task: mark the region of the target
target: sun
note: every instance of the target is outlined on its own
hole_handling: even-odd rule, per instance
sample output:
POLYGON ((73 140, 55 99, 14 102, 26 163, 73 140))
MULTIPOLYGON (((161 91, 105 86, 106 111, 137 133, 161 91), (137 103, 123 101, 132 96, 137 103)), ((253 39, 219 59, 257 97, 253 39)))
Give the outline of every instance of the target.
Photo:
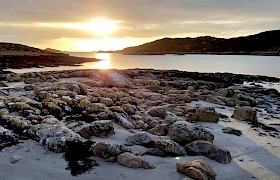
POLYGON ((102 35, 106 35, 111 33, 117 30, 117 27, 118 21, 115 21, 103 19, 94 19, 96 20, 92 20, 92 22, 88 24, 88 28, 90 29, 87 29, 97 34, 102 35))

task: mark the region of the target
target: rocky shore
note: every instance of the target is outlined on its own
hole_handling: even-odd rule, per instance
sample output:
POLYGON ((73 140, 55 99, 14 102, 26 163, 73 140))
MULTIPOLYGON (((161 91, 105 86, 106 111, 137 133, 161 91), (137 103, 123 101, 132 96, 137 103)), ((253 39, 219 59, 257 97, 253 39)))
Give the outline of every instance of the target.
POLYGON ((133 69, 129 70, 84 70, 28 73, 20 74, 1 72, 0 77, 0 168, 0 178, 5 179, 16 179, 24 177, 28 179, 74 179, 76 175, 83 179, 214 179, 279 179, 280 157, 279 149, 280 145, 280 95, 277 90, 265 88, 255 83, 264 81, 278 83, 280 79, 271 77, 245 75, 226 73, 204 73, 143 69, 133 69), (243 85, 244 81, 253 83, 249 85, 243 85))

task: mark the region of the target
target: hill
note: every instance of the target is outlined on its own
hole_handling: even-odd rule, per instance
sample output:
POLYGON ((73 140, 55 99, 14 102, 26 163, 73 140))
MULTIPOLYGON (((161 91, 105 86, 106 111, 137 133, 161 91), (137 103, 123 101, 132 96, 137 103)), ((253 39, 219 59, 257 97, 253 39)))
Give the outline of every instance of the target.
POLYGON ((272 31, 268 31, 253 35, 243 37, 231 38, 227 39, 223 38, 219 38, 208 36, 193 38, 165 38, 148 43, 139 46, 129 47, 118 52, 125 54, 193 54, 228 54, 261 55, 280 55, 280 30, 274 30, 272 31))
POLYGON ((59 52, 52 52, 24 45, 12 43, 8 43, 0 42, 0 69, 11 68, 22 68, 37 67, 48 66, 50 67, 55 66, 59 66, 64 65, 71 66, 79 64, 86 62, 98 61, 97 59, 93 58, 89 58, 69 56, 70 55, 59 52))

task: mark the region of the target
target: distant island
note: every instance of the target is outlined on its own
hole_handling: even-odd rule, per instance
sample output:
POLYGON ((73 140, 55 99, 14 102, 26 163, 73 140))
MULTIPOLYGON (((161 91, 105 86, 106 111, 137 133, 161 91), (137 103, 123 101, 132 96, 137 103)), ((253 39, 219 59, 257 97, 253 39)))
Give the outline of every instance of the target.
POLYGON ((161 39, 141 45, 132 47, 129 47, 119 51, 114 52, 130 55, 153 55, 176 54, 182 55, 187 54, 213 54, 236 55, 265 55, 280 56, 280 30, 274 30, 272 31, 268 31, 253 35, 241 37, 225 39, 226 38, 219 38, 208 36, 199 37, 195 38, 165 38, 161 39))
POLYGON ((85 62, 89 62, 98 61, 98 59, 92 58, 88 58, 71 56, 60 51, 48 48, 49 49, 44 50, 19 44, 11 43, 0 42, 0 69, 11 68, 21 68, 40 67, 44 67, 67 66, 74 66, 85 62))

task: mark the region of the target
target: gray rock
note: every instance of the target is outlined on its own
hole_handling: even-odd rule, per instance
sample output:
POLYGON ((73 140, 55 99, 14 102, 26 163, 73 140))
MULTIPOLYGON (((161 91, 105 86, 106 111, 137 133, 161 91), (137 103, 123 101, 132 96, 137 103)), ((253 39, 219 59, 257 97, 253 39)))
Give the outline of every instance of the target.
POLYGON ((168 130, 168 136, 173 140, 177 142, 182 145, 184 145, 190 142, 197 140, 202 140, 213 141, 214 137, 214 135, 209 132, 210 131, 205 130, 202 126, 193 124, 185 121, 178 121, 171 125, 168 130))
POLYGON ((202 160, 195 160, 193 161, 185 161, 177 163, 176 164, 177 170, 178 172, 187 176, 193 179, 206 180, 214 180, 216 176, 216 174, 213 170, 210 165, 206 164, 208 163, 202 160))
POLYGON ((124 113, 116 113, 115 111, 114 116, 114 117, 113 121, 123 127, 127 129, 135 129, 135 127, 132 122, 132 120, 129 116, 124 113))
POLYGON ((133 168, 137 169, 135 168, 142 168, 149 169, 156 168, 148 162, 135 155, 128 152, 124 152, 126 153, 123 153, 117 156, 117 162, 121 165, 125 166, 126 167, 133 168))
POLYGON ((11 131, 1 126, 0 127, 0 150, 1 150, 6 147, 16 144, 19 142, 19 136, 11 131))
POLYGON ((158 148, 149 148, 147 151, 142 154, 143 155, 149 155, 162 157, 166 157, 167 155, 165 152, 158 148))
POLYGON ((144 132, 140 132, 128 137, 126 140, 126 145, 141 145, 147 147, 153 147, 154 143, 154 141, 150 135, 148 133, 144 132))
POLYGON ((123 145, 111 143, 99 142, 97 142, 92 146, 91 151, 93 155, 94 156, 101 157, 105 159, 111 158, 114 157, 116 158, 119 154, 121 154, 125 152, 131 152, 131 150, 123 145))
POLYGON ((218 162, 224 164, 229 164, 232 158, 230 152, 227 150, 219 148, 217 146, 210 142, 202 140, 197 140, 186 145, 185 148, 188 155, 200 155, 205 156, 218 162))
POLYGON ((164 152, 168 155, 175 156, 182 156, 186 154, 185 150, 177 143, 172 140, 168 139, 163 139, 159 140, 156 140, 154 144, 155 148, 158 148, 164 152))
POLYGON ((15 154, 11 156, 10 159, 10 163, 14 164, 15 163, 16 163, 22 159, 24 159, 24 156, 16 154, 15 154))

